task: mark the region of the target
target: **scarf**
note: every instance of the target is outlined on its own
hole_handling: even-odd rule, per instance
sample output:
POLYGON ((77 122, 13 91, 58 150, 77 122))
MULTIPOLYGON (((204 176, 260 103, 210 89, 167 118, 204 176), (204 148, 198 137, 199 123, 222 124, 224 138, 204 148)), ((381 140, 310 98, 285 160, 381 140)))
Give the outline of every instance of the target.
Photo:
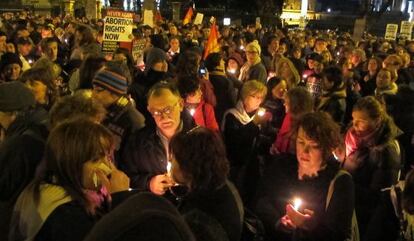
POLYGON ((235 108, 232 108, 225 112, 222 123, 221 128, 223 130, 224 130, 226 117, 229 114, 231 114, 236 117, 237 120, 244 125, 248 124, 249 123, 253 120, 254 116, 250 117, 245 110, 244 107, 242 100, 239 100, 237 103, 235 108))
POLYGON ((380 89, 376 88, 375 91, 375 95, 378 96, 386 94, 389 95, 396 95, 398 91, 398 85, 393 82, 392 82, 390 86, 388 88, 384 89, 380 89))
POLYGON ((34 186, 31 184, 20 195, 15 205, 11 222, 9 239, 14 241, 21 240, 29 241, 34 240, 37 234, 40 230, 50 214, 59 206, 72 201, 71 197, 66 192, 61 186, 49 184, 43 184, 39 186, 40 192, 38 205, 37 206, 33 196, 33 190, 34 186))
MULTIPOLYGON (((33 241, 51 213, 58 207, 64 204, 71 202, 72 198, 67 193, 63 187, 57 185, 44 183, 39 186, 39 200, 37 204, 34 199, 34 187, 32 183, 23 191, 16 202, 13 212, 10 228, 9 240, 18 241, 22 240, 27 241, 33 241)), ((104 187, 98 192, 91 190, 84 190, 86 196, 90 203, 92 203, 93 207, 100 207, 106 198, 110 201, 110 195, 106 188, 104 187)))
POLYGON ((250 64, 247 62, 242 66, 240 70, 240 74, 238 79, 244 82, 249 80, 250 73, 250 69, 251 67, 256 65, 260 63, 261 62, 261 58, 259 56, 256 61, 252 64, 250 64))

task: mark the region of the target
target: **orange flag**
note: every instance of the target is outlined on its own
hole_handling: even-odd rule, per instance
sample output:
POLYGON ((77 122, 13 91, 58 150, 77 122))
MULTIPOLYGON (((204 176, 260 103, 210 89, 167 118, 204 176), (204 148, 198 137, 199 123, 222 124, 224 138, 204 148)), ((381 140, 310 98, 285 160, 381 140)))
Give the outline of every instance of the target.
POLYGON ((218 41, 218 33, 216 25, 216 22, 214 21, 211 26, 210 30, 210 34, 206 45, 204 51, 203 59, 206 59, 209 54, 212 53, 218 52, 220 51, 220 47, 218 41))
POLYGON ((185 16, 183 21, 183 25, 185 25, 191 22, 193 14, 193 8, 191 7, 190 6, 185 16))

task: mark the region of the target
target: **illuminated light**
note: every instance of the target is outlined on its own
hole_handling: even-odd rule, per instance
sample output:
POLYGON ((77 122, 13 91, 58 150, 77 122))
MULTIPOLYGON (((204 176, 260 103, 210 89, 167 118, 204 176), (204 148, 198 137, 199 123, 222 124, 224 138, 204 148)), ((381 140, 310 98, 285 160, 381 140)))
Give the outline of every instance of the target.
POLYGON ((28 63, 31 64, 33 63, 33 60, 32 59, 28 59, 28 63))
POLYGON ((231 18, 224 18, 223 21, 223 25, 225 26, 229 26, 231 23, 231 18))
POLYGON ((191 116, 194 116, 195 112, 195 109, 193 108, 192 107, 189 111, 191 116))
POLYGON ((241 45, 240 48, 240 50, 244 50, 245 49, 243 45, 241 45))
POLYGON ((167 167, 167 173, 170 173, 171 169, 171 165, 172 167, 171 162, 168 162, 167 167))
POLYGON ((293 207, 297 212, 298 210, 302 204, 302 200, 299 198, 295 198, 293 202, 293 207))
POLYGON ((328 8, 327 11, 329 14, 331 12, 331 8, 328 8))
POLYGON ((339 56, 340 54, 339 50, 336 54, 339 56))
POLYGON ((308 0, 302 0, 301 3, 301 16, 305 17, 307 16, 308 6, 308 0))
POLYGON ((232 74, 235 74, 236 72, 236 70, 234 69, 228 69, 227 71, 232 74))
POLYGON ((303 79, 305 79, 309 76, 307 74, 303 74, 302 78, 303 76, 303 79))
POLYGON ((262 116, 261 117, 265 115, 266 110, 265 109, 261 109, 257 112, 258 116, 262 116))

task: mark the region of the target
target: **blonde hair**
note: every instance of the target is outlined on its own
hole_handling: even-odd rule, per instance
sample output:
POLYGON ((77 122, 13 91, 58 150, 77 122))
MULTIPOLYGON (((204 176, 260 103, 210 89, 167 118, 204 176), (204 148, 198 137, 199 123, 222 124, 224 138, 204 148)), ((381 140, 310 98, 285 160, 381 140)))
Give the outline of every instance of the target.
POLYGON ((265 97, 267 93, 267 87, 262 82, 255 80, 252 80, 245 82, 242 87, 240 94, 241 99, 243 100, 248 96, 252 94, 258 93, 262 94, 263 97, 265 97))
POLYGON ((287 58, 282 56, 282 57, 278 59, 275 65, 276 76, 281 78, 285 78, 285 76, 281 76, 282 65, 285 63, 287 63, 291 72, 292 72, 293 78, 294 79, 286 79, 286 80, 288 84, 289 88, 296 86, 300 81, 300 76, 296 68, 291 61, 287 58))

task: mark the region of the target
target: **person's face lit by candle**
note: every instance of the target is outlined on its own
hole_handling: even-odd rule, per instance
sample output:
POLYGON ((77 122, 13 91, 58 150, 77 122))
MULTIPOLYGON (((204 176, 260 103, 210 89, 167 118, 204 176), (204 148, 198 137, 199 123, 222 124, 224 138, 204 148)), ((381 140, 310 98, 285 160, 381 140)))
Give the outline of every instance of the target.
POLYGON ((227 66, 227 70, 228 72, 233 74, 236 73, 237 69, 238 71, 239 66, 236 60, 230 58, 228 61, 227 66))
POLYGON ((317 172, 321 169, 323 158, 323 153, 318 143, 314 140, 310 139, 304 131, 302 127, 300 127, 298 133, 296 144, 296 149, 297 153, 296 154, 298 162, 299 171, 299 179, 302 179, 303 175, 310 176, 317 175, 317 172))
POLYGON ((287 91, 287 82, 285 80, 281 80, 277 85, 273 87, 272 92, 272 94, 273 98, 278 99, 283 99, 287 91))

